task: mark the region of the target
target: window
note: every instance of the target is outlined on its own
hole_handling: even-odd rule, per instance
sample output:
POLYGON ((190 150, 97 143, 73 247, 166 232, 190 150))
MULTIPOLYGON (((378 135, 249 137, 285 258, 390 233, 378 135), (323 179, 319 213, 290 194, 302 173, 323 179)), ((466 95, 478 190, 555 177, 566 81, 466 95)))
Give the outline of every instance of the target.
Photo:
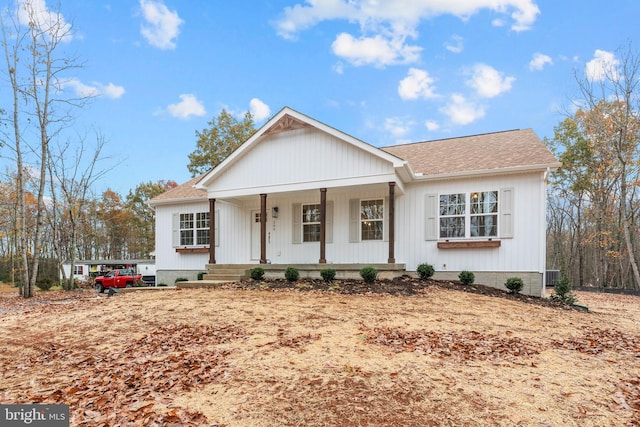
POLYGON ((376 200, 362 200, 360 203, 360 218, 361 240, 383 240, 384 207, 384 199, 378 199, 376 200))
POLYGON ((496 237, 498 233, 498 191, 487 191, 485 192, 460 193, 439 195, 439 238, 490 237, 496 237))
POLYGON ((84 275, 84 266, 80 265, 75 265, 74 268, 74 275, 84 275))
MULTIPOLYGON (((321 224, 320 209, 321 205, 318 203, 294 203, 292 206, 292 243, 299 244, 306 242, 320 242, 320 222, 321 224)), ((327 200, 326 204, 325 219, 325 243, 333 243, 333 201, 327 200)))
POLYGON ((207 245, 210 243, 209 226, 209 212, 201 212, 196 214, 196 245, 207 245))
POLYGON ((493 237, 497 236, 498 191, 490 191, 488 192, 479 192, 471 193, 470 198, 471 211, 470 214, 470 235, 473 237, 493 237))
POLYGON ((181 246, 205 245, 209 244, 209 212, 200 212, 198 213, 185 213, 179 215, 179 241, 181 246))
POLYGON ((466 214, 465 194, 461 193, 456 194, 440 195, 440 237, 445 238, 453 238, 464 237, 465 233, 465 212, 466 214))
POLYGON ((303 237, 303 242, 311 242, 320 241, 320 204, 310 204, 308 205, 302 205, 302 215, 303 237))

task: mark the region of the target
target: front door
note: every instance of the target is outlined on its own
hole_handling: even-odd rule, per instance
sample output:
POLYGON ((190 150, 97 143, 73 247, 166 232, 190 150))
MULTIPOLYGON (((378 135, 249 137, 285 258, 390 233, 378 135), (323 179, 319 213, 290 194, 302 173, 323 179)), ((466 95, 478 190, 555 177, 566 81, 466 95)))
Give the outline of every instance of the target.
POLYGON ((261 214, 259 210, 251 211, 251 260, 260 260, 260 252, 261 248, 260 241, 261 226, 260 221, 261 214))

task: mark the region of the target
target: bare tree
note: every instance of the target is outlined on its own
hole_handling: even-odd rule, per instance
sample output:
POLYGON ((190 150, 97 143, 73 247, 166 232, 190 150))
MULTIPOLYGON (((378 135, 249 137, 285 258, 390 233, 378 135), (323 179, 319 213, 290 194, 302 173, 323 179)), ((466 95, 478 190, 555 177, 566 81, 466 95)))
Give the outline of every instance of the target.
POLYGON ((18 178, 20 250, 22 254, 23 272, 23 283, 22 296, 32 297, 37 276, 42 242, 42 231, 46 216, 45 195, 50 141, 72 120, 72 109, 82 107, 88 98, 64 96, 62 89, 69 72, 81 67, 76 58, 66 55, 62 51, 62 45, 72 38, 72 26, 66 22, 60 12, 43 9, 45 3, 32 0, 22 0, 14 3, 15 8, 9 15, 10 23, 2 22, 5 57, 14 100, 12 123, 14 131, 13 140, 18 178), (25 225, 25 154, 33 159, 29 169, 37 172, 37 207, 34 228, 28 231, 25 225), (34 142, 29 144, 25 143, 27 133, 34 142), (29 231, 33 237, 31 245, 27 244, 29 231))
MULTIPOLYGON (((70 234, 68 253, 71 266, 71 275, 65 282, 65 289, 70 290, 74 288, 74 270, 77 253, 78 230, 80 225, 79 219, 83 215, 88 202, 87 196, 94 183, 109 171, 105 169, 101 169, 97 166, 106 158, 101 155, 105 144, 104 136, 97 133, 95 146, 90 149, 87 145, 85 137, 79 137, 76 144, 72 144, 68 141, 63 144, 58 144, 51 150, 49 166, 52 200, 52 218, 51 225, 54 235, 58 233, 59 227, 59 221, 63 216, 68 219, 69 226, 67 230, 70 234), (60 206, 65 207, 66 215, 58 214, 60 206), (59 190, 62 205, 59 204, 57 196, 59 190)), ((60 270, 62 271, 63 250, 58 243, 54 243, 54 249, 58 257, 60 270)), ((60 242, 60 239, 54 238, 54 242, 60 242)))

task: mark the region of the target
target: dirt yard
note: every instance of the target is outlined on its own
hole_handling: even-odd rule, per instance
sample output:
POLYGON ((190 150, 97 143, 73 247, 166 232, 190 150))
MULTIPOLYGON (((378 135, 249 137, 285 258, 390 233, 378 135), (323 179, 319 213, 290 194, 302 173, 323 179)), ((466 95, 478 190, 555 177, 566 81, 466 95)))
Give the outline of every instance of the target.
POLYGON ((136 291, 109 297, 92 291, 42 292, 26 301, 8 292, 0 292, 0 403, 69 403, 73 426, 152 425, 279 426, 640 426, 640 297, 578 293, 579 303, 590 307, 588 312, 557 307, 535 298, 507 298, 503 293, 462 290, 456 285, 433 282, 418 284, 413 281, 403 288, 388 285, 376 290, 342 282, 318 291, 318 282, 298 282, 292 289, 279 283, 245 283, 218 289, 136 291))

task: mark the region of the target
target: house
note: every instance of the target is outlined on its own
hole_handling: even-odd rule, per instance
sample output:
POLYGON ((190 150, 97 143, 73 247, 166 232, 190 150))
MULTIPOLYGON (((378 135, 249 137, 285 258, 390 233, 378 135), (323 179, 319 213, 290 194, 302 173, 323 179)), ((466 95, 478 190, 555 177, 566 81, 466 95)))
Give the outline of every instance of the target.
POLYGON ((507 277, 518 276, 526 283, 523 292, 533 295, 544 295, 546 224, 546 190, 548 174, 561 165, 531 129, 507 131, 456 138, 377 148, 294 110, 285 107, 216 168, 151 200, 156 210, 156 261, 158 282, 172 283, 179 276, 191 278, 205 269, 213 276, 235 266, 245 270, 260 263, 269 272, 278 272, 292 264, 301 270, 301 275, 315 275, 322 268, 333 268, 343 275, 356 272, 363 265, 372 265, 388 275, 412 274, 422 262, 432 264, 438 278, 456 280, 460 270, 475 272, 476 282, 502 288, 507 277))

